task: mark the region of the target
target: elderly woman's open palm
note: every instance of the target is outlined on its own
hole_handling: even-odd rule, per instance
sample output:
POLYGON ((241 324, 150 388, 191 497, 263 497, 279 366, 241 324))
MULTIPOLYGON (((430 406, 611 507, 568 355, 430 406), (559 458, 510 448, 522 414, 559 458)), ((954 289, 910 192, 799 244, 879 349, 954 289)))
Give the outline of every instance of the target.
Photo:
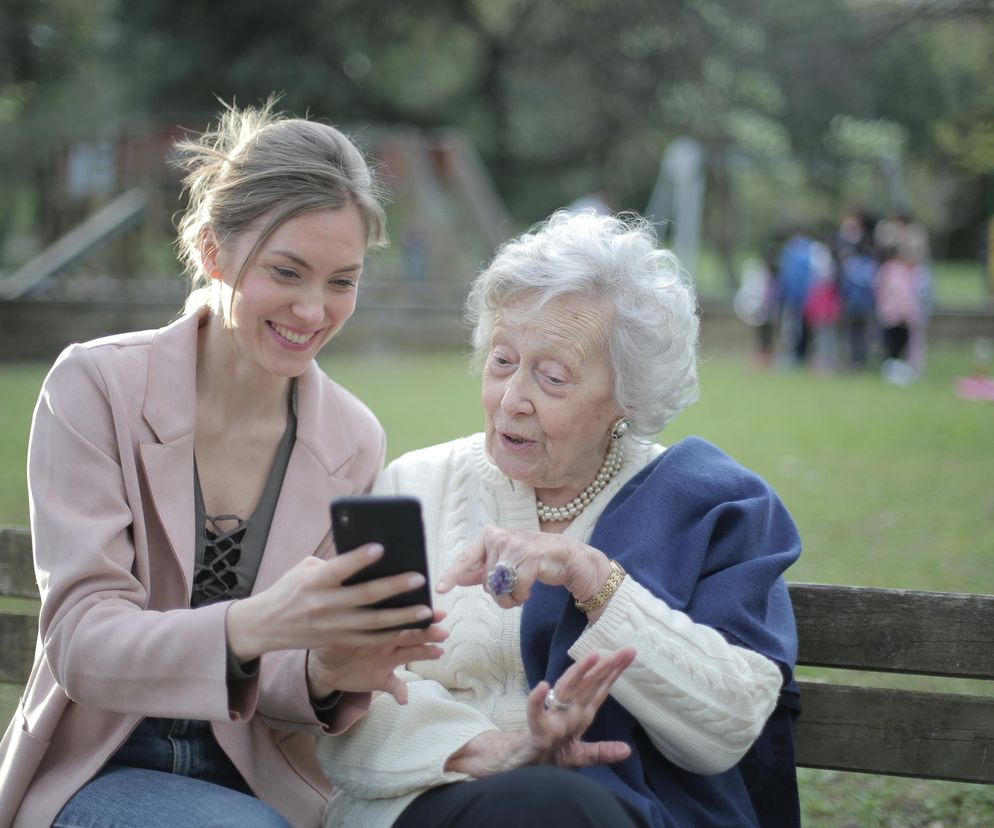
POLYGON ((526 765, 548 764, 571 768, 621 761, 630 755, 630 747, 622 741, 583 742, 582 738, 609 693, 610 688, 635 657, 634 648, 624 648, 608 655, 591 653, 566 670, 553 688, 543 680, 529 693, 527 711, 528 730, 510 732, 494 730, 485 732, 471 740, 449 759, 445 769, 481 778, 526 765))
POLYGON ((624 648, 603 657, 596 653, 591 653, 572 666, 562 675, 553 688, 545 681, 539 683, 528 696, 528 724, 532 739, 539 752, 540 761, 565 767, 580 767, 595 764, 608 764, 626 759, 631 749, 623 742, 583 742, 582 737, 592 722, 598 710, 608 696, 611 686, 635 658, 635 649, 624 648))

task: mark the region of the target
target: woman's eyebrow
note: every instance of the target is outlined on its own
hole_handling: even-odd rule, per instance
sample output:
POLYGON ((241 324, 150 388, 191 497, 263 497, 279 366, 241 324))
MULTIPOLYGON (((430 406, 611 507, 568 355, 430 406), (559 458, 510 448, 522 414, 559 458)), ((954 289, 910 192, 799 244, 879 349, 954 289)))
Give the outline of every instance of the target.
MULTIPOLYGON (((289 250, 276 249, 270 252, 273 255, 284 257, 290 260, 303 269, 313 270, 313 267, 304 259, 289 250)), ((363 266, 363 262, 357 262, 340 267, 335 273, 342 273, 357 272, 362 270, 363 266)))
MULTIPOLYGON (((314 270, 310 263, 296 254, 289 250, 272 250, 272 255, 282 257, 289 260, 298 266, 306 270, 314 270)), ((339 268, 334 273, 356 273, 362 270, 363 262, 355 262, 339 268)))
POLYGON ((291 251, 278 249, 271 251, 272 254, 284 257, 292 261, 299 266, 307 269, 311 269, 310 265, 307 261, 291 251))

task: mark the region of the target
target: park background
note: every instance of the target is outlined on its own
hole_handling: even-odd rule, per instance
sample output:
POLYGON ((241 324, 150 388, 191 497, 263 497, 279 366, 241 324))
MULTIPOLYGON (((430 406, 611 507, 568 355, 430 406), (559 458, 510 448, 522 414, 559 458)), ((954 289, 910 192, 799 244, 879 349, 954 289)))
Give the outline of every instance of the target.
MULTIPOLYGON (((389 188, 390 249, 372 255, 355 317, 321 360, 329 373, 369 403, 388 429, 390 455, 479 429, 478 381, 468 368, 459 311, 468 283, 500 242, 584 194, 599 193, 616 209, 657 210, 662 238, 679 251, 702 296, 702 398, 666 428, 663 443, 700 433, 770 480, 797 520, 806 547, 792 580, 994 593, 994 405, 957 397, 957 380, 991 370, 977 341, 994 336, 989 222, 994 210, 994 3, 986 0, 460 0, 265 2, 165 2, 161 0, 0 0, 0 524, 28 522, 24 464, 31 409, 49 362, 68 341, 167 322, 178 312, 184 291, 171 245, 173 215, 181 205, 178 179, 167 163, 170 141, 206 127, 220 100, 254 105, 281 91, 280 108, 329 120, 353 134, 373 155, 389 188), (754 334, 730 309, 745 263, 800 224, 822 239, 836 230, 841 213, 855 206, 882 217, 906 209, 930 232, 936 305, 926 371, 909 389, 885 385, 875 372, 820 374, 764 370, 753 361, 754 334), (694 175, 667 168, 667 151, 690 146, 694 175)), ((994 790, 980 786, 801 771, 806 824, 817 826, 986 826, 994 824, 994 790)), ((0 689, 0 718, 6 721, 19 688, 0 689)), ((983 686, 934 681, 935 688, 991 693, 983 686)))

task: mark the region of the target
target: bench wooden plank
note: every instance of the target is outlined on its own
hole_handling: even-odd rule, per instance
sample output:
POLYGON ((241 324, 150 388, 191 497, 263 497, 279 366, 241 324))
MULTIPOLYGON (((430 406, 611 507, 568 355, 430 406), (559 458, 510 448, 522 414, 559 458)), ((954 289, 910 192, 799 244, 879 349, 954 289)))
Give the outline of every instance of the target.
POLYGON ((30 533, 27 528, 4 526, 0 528, 0 595, 16 597, 37 598, 39 595, 33 565, 30 533))
POLYGON ((797 764, 807 767, 994 784, 994 698, 901 690, 894 690, 800 682, 802 713, 797 724, 797 764))
POLYGON ((800 647, 798 663, 813 666, 971 678, 994 679, 994 596, 794 583, 789 586, 797 622, 800 647))
POLYGON ((0 677, 0 682, 4 682, 24 685, 30 673, 33 661, 38 631, 38 619, 35 615, 0 613, 0 677))

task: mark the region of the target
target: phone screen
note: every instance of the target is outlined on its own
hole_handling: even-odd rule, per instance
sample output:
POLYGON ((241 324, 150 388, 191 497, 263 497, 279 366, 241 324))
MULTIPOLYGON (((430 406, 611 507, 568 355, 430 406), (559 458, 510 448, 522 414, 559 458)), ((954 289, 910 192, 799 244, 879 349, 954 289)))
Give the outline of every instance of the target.
MULTIPOLYGON (((422 587, 390 597, 373 605, 377 608, 391 608, 422 604, 431 606, 431 599, 420 501, 414 497, 361 495, 334 499, 331 504, 331 525, 336 548, 339 554, 352 550, 364 544, 374 542, 380 543, 385 549, 382 557, 343 582, 344 586, 407 572, 421 572, 427 580, 422 587)), ((425 628, 430 624, 430 619, 403 626, 425 628)))

